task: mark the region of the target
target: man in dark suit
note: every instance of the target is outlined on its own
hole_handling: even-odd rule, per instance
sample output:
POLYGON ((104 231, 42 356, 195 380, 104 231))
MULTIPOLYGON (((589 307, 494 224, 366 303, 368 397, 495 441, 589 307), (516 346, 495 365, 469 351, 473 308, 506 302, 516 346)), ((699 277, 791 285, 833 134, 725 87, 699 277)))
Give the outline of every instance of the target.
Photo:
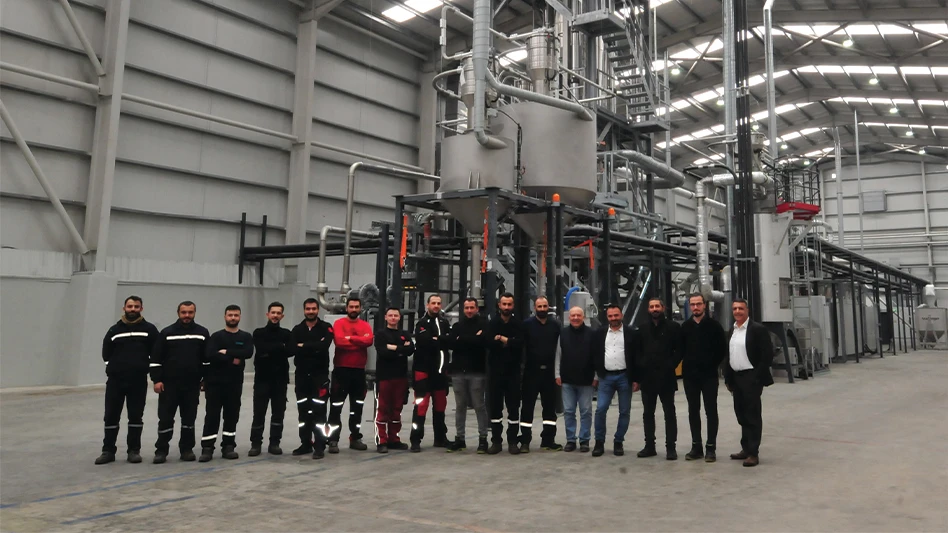
POLYGON ((762 416, 761 397, 763 388, 774 383, 770 369, 774 356, 774 351, 769 332, 765 326, 748 319, 748 304, 744 299, 736 298, 732 305, 732 311, 735 322, 729 336, 729 358, 724 370, 725 386, 732 393, 736 417, 742 428, 741 452, 729 455, 732 460, 743 460, 744 467, 753 467, 759 464, 759 449, 762 431, 762 416))
POLYGON ((619 415, 617 427, 614 437, 613 455, 620 456, 624 454, 623 441, 629 425, 631 408, 632 393, 638 390, 638 385, 635 350, 637 346, 635 331, 624 324, 621 310, 618 305, 610 304, 606 306, 608 324, 597 332, 593 355, 598 384, 597 406, 595 416, 595 436, 596 440, 592 455, 596 457, 603 455, 606 432, 607 412, 615 394, 619 395, 619 415))

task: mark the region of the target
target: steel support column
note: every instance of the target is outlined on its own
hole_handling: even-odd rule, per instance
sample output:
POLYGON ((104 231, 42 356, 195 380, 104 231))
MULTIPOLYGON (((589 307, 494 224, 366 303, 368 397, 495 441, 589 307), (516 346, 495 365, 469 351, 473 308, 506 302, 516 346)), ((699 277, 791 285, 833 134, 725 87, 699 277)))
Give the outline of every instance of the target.
MULTIPOLYGON (((391 234, 391 224, 384 222, 381 226, 379 234, 379 250, 377 255, 375 283, 379 290, 379 311, 376 316, 376 322, 375 327, 379 329, 385 326, 384 321, 385 312, 389 305, 387 291, 389 275, 388 274, 390 254, 389 238, 391 234)), ((397 243, 397 239, 393 242, 397 243)))
MULTIPOLYGON (((291 147, 287 202, 286 244, 305 244, 308 219, 309 188, 312 147, 312 129, 315 87, 317 30, 318 20, 315 5, 300 11, 298 24, 297 39, 292 133, 296 138, 291 147)), ((288 283, 303 281, 303 274, 299 272, 299 260, 287 260, 285 277, 288 283)))
POLYGON ((130 4, 130 0, 109 0, 106 8, 104 62, 105 75, 100 78, 99 102, 97 106, 91 158, 91 163, 84 229, 84 239, 91 251, 83 257, 83 270, 105 271, 106 266, 115 166, 121 110, 130 4))
POLYGON ((915 303, 914 305, 915 297, 915 290, 908 292, 909 325, 908 323, 909 330, 909 334, 911 338, 912 351, 917 350, 916 343, 916 339, 917 337, 915 323, 915 303))
POLYGON ((882 358, 884 358, 884 354, 882 348, 882 323, 881 316, 879 316, 879 309, 881 308, 880 301, 880 287, 879 280, 880 274, 877 270, 873 270, 873 296, 877 311, 877 354, 882 358))
POLYGON ((615 285, 613 277, 611 250, 611 227, 613 219, 613 215, 606 215, 603 219, 603 230, 601 235, 600 248, 600 269, 601 273, 600 290, 598 301, 600 305, 607 303, 618 304, 618 296, 615 292, 615 285))
POLYGON ((889 342, 889 347, 893 355, 896 354, 895 341, 895 329, 893 295, 891 281, 888 273, 885 277, 886 306, 888 312, 889 330, 890 337, 889 342))
POLYGON ((859 346, 860 342, 859 335, 859 324, 857 323, 856 292, 856 287, 854 273, 854 266, 851 259, 849 262, 849 268, 850 280, 849 278, 851 302, 854 340, 854 353, 856 358, 856 362, 860 363, 859 346))
POLYGON ((555 211, 555 253, 556 257, 554 274, 555 276, 555 286, 553 296, 559 309, 565 298, 565 288, 568 283, 568 279, 566 275, 564 256, 565 251, 564 238, 564 223, 563 204, 559 202, 553 202, 553 208, 555 211))
POLYGON ((497 238, 498 228, 498 214, 497 209, 498 189, 492 188, 488 190, 487 236, 485 248, 487 268, 484 282, 485 288, 483 296, 488 317, 494 316, 497 311, 498 293, 498 277, 495 270, 498 260, 498 242, 497 238))
MULTIPOLYGON (((404 204, 401 196, 396 196, 395 201, 395 223, 393 235, 394 235, 394 257, 392 271, 391 305, 403 307, 402 288, 402 274, 403 268, 401 264, 401 241, 403 232, 405 228, 404 219, 404 204)), ((380 290, 383 290, 380 286, 380 290)))

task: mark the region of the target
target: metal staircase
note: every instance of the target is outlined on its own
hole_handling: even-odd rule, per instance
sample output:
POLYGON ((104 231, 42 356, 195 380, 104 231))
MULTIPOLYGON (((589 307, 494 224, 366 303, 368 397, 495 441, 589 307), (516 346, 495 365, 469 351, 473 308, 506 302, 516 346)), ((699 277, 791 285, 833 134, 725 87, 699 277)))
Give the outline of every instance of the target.
POLYGON ((657 114, 658 109, 666 107, 665 96, 667 82, 652 70, 646 32, 642 26, 641 19, 647 16, 647 4, 630 0, 617 0, 615 4, 610 1, 604 1, 602 6, 574 16, 572 26, 592 38, 602 38, 611 72, 605 74, 611 81, 612 88, 620 97, 616 99, 616 114, 625 117, 629 126, 643 133, 663 132, 669 129, 668 114, 657 114))

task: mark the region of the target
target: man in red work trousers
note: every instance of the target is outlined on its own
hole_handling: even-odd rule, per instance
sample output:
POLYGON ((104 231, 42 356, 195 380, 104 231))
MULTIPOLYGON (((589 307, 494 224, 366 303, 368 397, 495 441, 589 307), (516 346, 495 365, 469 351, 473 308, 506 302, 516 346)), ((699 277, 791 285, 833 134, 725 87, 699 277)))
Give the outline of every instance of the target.
POLYGON ((426 313, 417 323, 415 329, 416 352, 414 358, 413 367, 415 396, 413 413, 410 451, 417 453, 421 451, 420 444, 424 436, 424 428, 427 412, 432 399, 434 404, 433 424, 434 438, 434 447, 448 447, 447 428, 445 421, 445 411, 447 403, 448 380, 447 376, 448 364, 448 341, 450 325, 441 315, 441 297, 435 294, 428 296, 426 313))
POLYGON ((412 355, 415 349, 409 333, 400 329, 401 315, 399 308, 391 307, 386 311, 385 318, 386 327, 375 333, 375 344, 377 356, 376 371, 376 441, 378 453, 387 453, 389 449, 405 450, 409 447, 400 441, 399 433, 401 429, 401 414, 408 386, 408 357, 412 355))
POLYGON ((347 396, 350 404, 349 421, 349 448, 362 451, 367 450, 367 446, 362 442, 361 421, 366 390, 366 378, 367 348, 373 344, 374 336, 371 326, 365 321, 359 318, 361 311, 361 301, 357 298, 349 298, 346 309, 347 316, 339 319, 333 324, 334 342, 336 346, 332 376, 330 397, 331 405, 329 419, 329 445, 327 451, 332 454, 339 453, 338 443, 341 427, 341 412, 347 396))

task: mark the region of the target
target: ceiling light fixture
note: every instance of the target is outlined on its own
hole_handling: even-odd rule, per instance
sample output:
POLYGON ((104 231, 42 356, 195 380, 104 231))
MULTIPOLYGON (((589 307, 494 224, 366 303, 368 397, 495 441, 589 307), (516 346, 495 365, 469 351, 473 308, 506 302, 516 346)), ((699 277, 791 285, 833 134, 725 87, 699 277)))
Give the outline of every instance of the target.
POLYGON ((845 47, 851 47, 855 44, 854 43, 852 39, 847 39, 843 41, 842 45, 845 47))
POLYGON ((725 103, 723 99, 719 98, 716 103, 717 106, 722 107, 723 107, 725 103))
POLYGON ((875 77, 874 77, 869 80, 869 84, 872 85, 878 85, 879 83, 879 79, 875 77))
POLYGON ((890 108, 889 113, 892 114, 898 114, 899 110, 896 106, 894 106, 890 108))
POLYGON ((752 130, 754 131, 758 131, 760 129, 760 125, 758 123, 754 123, 752 126, 752 130))
POLYGON ((675 67, 671 69, 670 74, 673 76, 677 76, 681 74, 681 69, 677 67, 675 67))
POLYGON ((913 137, 914 135, 914 131, 910 129, 910 130, 907 131, 905 135, 907 136, 905 137, 913 137))
POLYGON ((925 155, 926 153, 926 149, 924 148, 920 148, 918 152, 919 155, 925 155))
POLYGON ((780 147, 781 150, 785 150, 788 149, 788 144, 786 143, 782 143, 780 147))
POLYGON ((804 166, 808 166, 810 165, 810 161, 808 160, 804 160, 803 164, 804 166))

